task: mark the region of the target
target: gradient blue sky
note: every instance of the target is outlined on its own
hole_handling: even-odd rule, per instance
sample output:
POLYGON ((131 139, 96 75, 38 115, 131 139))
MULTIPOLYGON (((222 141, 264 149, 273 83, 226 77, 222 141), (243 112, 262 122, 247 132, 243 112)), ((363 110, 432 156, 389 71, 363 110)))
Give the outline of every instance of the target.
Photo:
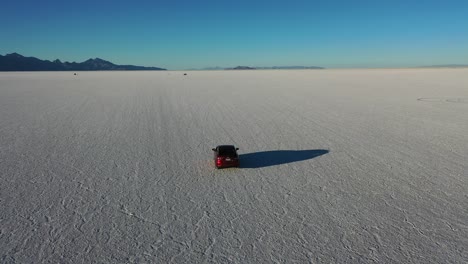
POLYGON ((40 1, 20 0, 5 0, 0 5, 0 54, 16 52, 24 55, 52 60, 58 58, 64 61, 83 61, 89 58, 99 57, 120 64, 129 64, 177 69, 201 68, 211 66, 230 67, 240 65, 256 66, 299 65, 333 67, 401 67, 440 64, 468 64, 468 0, 424 1, 399 0, 387 1, 309 1, 247 1, 243 0, 231 1, 214 0, 204 1, 90 1, 44 0, 40 1))

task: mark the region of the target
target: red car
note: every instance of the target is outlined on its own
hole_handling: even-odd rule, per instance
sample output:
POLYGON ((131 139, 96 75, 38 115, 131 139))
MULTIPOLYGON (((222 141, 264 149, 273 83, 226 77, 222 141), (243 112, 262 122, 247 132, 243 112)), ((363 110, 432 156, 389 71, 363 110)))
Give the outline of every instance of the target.
POLYGON ((214 151, 214 159, 216 168, 234 167, 238 167, 240 166, 239 157, 237 153, 238 148, 236 148, 232 145, 220 145, 215 148, 211 149, 214 151))

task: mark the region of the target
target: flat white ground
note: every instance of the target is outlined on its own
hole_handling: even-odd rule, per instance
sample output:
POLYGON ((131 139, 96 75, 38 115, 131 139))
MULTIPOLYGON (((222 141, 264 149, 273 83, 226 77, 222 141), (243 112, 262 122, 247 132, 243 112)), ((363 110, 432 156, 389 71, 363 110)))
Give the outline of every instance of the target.
POLYGON ((0 263, 124 263, 198 263, 202 262, 263 263, 285 262, 338 263, 380 262, 385 263, 462 263, 468 260, 468 69, 390 69, 382 70, 225 71, 209 72, 141 72, 84 72, 32 73, 0 73, 0 263), (242 168, 215 170, 211 148, 219 144, 234 144, 240 148, 242 168))

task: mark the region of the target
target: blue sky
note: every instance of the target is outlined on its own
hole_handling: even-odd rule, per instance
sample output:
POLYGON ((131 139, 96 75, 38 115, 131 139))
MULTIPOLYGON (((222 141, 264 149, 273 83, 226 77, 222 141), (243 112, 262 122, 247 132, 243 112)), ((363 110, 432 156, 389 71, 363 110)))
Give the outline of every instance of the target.
POLYGON ((256 66, 293 65, 336 67, 400 67, 442 64, 468 64, 468 1, 443 0, 412 1, 408 0, 378 1, 309 1, 246 1, 242 0, 230 1, 117 1, 7 0, 0 3, 0 54, 16 52, 24 55, 52 60, 58 58, 64 61, 83 61, 89 58, 99 57, 120 64, 129 64, 177 69, 200 68, 214 66, 230 67, 240 65, 256 66))

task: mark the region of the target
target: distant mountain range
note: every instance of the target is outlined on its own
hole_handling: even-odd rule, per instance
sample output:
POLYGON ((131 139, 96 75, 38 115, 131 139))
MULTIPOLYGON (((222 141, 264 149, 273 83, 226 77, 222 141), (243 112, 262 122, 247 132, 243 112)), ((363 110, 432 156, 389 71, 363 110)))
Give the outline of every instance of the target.
POLYGON ((163 68, 138 66, 130 65, 117 65, 99 58, 89 59, 81 63, 73 62, 62 62, 58 59, 53 61, 43 60, 33 57, 26 57, 16 53, 12 53, 4 56, 0 55, 0 71, 99 71, 126 70, 130 71, 147 70, 167 70, 163 68))
POLYGON ((245 66, 236 66, 238 67, 231 68, 227 68, 224 70, 255 70, 256 68, 245 66))
POLYGON ((209 67, 201 69, 203 70, 245 70, 264 69, 325 69, 324 67, 310 66, 281 66, 261 67, 255 67, 243 66, 239 66, 232 68, 224 68, 217 66, 215 67, 209 67))
POLYGON ((458 64, 447 64, 443 65, 437 65, 423 66, 420 68, 464 68, 468 67, 468 65, 458 64))
POLYGON ((274 66, 270 67, 256 67, 256 69, 325 69, 324 67, 312 66, 274 66))

